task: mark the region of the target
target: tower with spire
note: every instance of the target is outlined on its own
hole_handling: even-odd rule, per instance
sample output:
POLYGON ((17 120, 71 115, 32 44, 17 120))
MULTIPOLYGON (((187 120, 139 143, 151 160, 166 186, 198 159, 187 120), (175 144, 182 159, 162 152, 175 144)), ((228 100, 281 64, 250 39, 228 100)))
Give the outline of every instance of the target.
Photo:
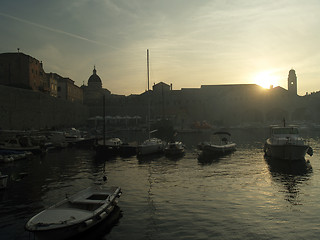
POLYGON ((290 95, 297 95, 297 77, 294 69, 292 69, 289 71, 288 80, 288 91, 290 95))

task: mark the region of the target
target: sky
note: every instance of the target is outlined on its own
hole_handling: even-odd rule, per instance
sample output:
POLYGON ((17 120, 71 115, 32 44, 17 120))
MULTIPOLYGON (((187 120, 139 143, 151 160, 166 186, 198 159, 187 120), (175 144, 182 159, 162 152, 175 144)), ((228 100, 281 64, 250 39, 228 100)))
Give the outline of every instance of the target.
POLYGON ((45 73, 54 72, 64 77, 69 77, 79 86, 87 83, 95 67, 104 87, 114 94, 126 95, 143 93, 147 88, 147 62, 146 53, 149 48, 150 60, 150 86, 161 81, 172 85, 174 90, 185 88, 199 88, 203 85, 238 84, 258 84, 265 87, 280 86, 286 89, 289 70, 295 69, 298 81, 298 94, 303 95, 320 90, 320 53, 319 49, 320 37, 320 0, 314 0, 189 0, 28 0, 1 0, 0 17, 0 53, 20 51, 43 62, 45 73))

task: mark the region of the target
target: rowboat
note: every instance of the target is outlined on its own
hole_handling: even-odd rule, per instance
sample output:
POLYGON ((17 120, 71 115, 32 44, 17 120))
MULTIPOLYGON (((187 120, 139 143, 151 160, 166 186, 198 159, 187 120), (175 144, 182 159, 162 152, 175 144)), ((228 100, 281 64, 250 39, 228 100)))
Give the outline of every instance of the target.
POLYGON ((25 229, 35 234, 36 239, 57 240, 57 239, 62 240, 76 237, 86 232, 106 219, 112 212, 117 204, 117 200, 121 195, 121 189, 118 187, 104 188, 106 187, 89 187, 69 197, 68 196, 60 202, 42 211, 34 216, 25 224, 25 229))

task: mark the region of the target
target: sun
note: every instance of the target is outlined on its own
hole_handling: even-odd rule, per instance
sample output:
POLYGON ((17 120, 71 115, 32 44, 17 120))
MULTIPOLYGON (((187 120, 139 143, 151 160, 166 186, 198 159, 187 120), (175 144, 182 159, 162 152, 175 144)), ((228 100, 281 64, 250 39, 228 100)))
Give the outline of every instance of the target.
POLYGON ((254 83, 261 86, 262 87, 268 89, 272 86, 274 87, 279 85, 279 83, 280 77, 274 75, 272 71, 262 71, 264 72, 260 72, 254 76, 254 83))

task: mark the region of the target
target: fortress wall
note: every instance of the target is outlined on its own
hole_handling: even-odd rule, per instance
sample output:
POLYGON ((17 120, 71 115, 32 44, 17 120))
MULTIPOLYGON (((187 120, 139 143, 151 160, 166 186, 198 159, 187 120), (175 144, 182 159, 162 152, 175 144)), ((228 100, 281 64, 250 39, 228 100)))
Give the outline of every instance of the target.
POLYGON ((47 95, 42 93, 29 90, 9 87, 0 85, 0 129, 18 129, 16 130, 50 128, 54 127, 58 128, 65 127, 75 127, 84 125, 88 116, 88 110, 86 106, 78 103, 73 103, 47 95))

